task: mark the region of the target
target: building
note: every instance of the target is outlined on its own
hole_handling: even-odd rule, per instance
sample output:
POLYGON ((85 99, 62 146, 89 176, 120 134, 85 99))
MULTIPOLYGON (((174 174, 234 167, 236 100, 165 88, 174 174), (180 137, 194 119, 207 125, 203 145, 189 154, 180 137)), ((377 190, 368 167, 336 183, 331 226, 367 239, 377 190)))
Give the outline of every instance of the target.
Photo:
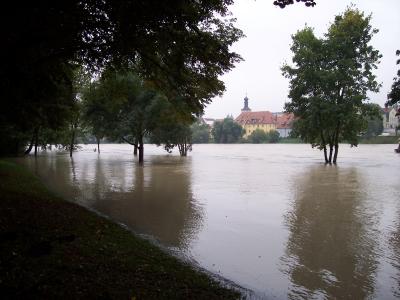
POLYGON ((238 123, 245 129, 244 138, 247 138, 253 132, 257 129, 260 129, 266 132, 273 130, 279 131, 281 137, 286 137, 290 134, 292 126, 293 118, 293 114, 279 113, 273 113, 269 111, 262 111, 252 112, 248 105, 249 100, 247 96, 244 99, 244 106, 241 113, 235 120, 238 123))
POLYGON ((396 105, 395 105, 391 107, 386 107, 382 109, 383 129, 383 133, 395 134, 396 130, 400 124, 399 122, 399 118, 398 116, 400 108, 396 105))
POLYGON ((251 133, 257 129, 261 129, 265 132, 268 132, 277 128, 275 120, 276 117, 269 111, 257 111, 259 112, 244 111, 234 120, 238 123, 245 129, 244 136, 246 139, 251 133))
POLYGON ((244 106, 242 110, 240 111, 244 112, 248 112, 251 111, 251 110, 248 105, 248 100, 249 100, 246 94, 246 97, 244 99, 244 106))
POLYGON ((280 136, 280 137, 284 138, 289 137, 290 134, 292 130, 292 127, 294 119, 294 115, 292 114, 285 113, 281 113, 277 115, 277 123, 276 130, 279 132, 280 136))

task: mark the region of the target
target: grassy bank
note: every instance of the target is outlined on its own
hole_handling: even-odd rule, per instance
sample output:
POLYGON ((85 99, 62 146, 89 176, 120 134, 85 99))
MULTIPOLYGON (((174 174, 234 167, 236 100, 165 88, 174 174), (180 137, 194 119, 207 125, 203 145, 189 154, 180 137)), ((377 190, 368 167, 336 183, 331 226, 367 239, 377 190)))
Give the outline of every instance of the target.
MULTIPOLYGON (((398 144, 398 140, 400 136, 375 136, 377 137, 364 138, 360 138, 359 143, 360 144, 398 144)), ((304 143, 298 138, 281 138, 278 143, 287 144, 295 144, 304 143)), ((346 143, 348 142, 343 142, 346 143)))
POLYGON ((398 136, 375 136, 377 137, 365 138, 360 139, 360 144, 398 144, 398 140, 400 137, 398 136))
POLYGON ((3 299, 16 298, 39 298, 43 299, 52 298, 74 299, 79 298, 134 299, 239 299, 239 293, 222 287, 207 275, 198 271, 165 253, 156 247, 110 221, 96 215, 77 205, 61 200, 50 193, 35 177, 22 167, 10 162, 0 161, 0 291, 3 299))
POLYGON ((297 138, 280 138, 278 142, 278 143, 283 144, 299 144, 304 143, 301 139, 297 138))

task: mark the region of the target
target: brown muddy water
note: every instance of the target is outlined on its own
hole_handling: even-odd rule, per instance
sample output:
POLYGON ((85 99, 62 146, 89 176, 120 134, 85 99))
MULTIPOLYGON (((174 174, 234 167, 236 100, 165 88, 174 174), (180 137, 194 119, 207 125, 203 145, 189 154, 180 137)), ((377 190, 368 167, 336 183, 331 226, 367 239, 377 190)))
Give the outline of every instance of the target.
POLYGON ((38 158, 28 157, 20 160, 38 174, 50 189, 63 197, 106 215, 136 232, 156 239, 161 245, 195 261, 202 267, 254 292, 253 297, 271 299, 395 299, 400 297, 400 156, 394 153, 394 145, 361 145, 356 149, 342 144, 338 166, 327 166, 322 163, 323 154, 307 145, 195 145, 188 158, 180 158, 176 153, 168 155, 163 149, 146 145, 144 167, 138 167, 132 154, 132 147, 125 145, 101 145, 101 155, 93 151, 94 146, 83 146, 71 160, 65 152, 42 152, 38 158))

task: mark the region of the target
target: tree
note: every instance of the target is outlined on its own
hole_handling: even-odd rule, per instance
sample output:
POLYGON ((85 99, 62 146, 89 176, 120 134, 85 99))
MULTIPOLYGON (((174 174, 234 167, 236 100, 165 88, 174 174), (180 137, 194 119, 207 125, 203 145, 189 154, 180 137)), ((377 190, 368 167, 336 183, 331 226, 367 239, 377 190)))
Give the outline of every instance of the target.
MULTIPOLYGON (((272 3, 275 5, 281 7, 279 8, 284 8, 288 5, 294 4, 294 0, 276 0, 272 3)), ((300 2, 300 1, 304 3, 307 7, 314 7, 316 4, 317 3, 313 0, 296 0, 296 2, 300 2)))
POLYGON ((262 143, 277 143, 279 140, 279 132, 275 130, 273 130, 266 132, 264 130, 260 129, 256 129, 247 137, 248 142, 257 144, 262 143))
POLYGON ((199 122, 194 122, 191 127, 192 135, 192 143, 194 144, 209 143, 210 135, 210 129, 208 125, 207 124, 203 124, 199 122))
POLYGON ((377 92, 380 86, 377 82, 372 70, 377 68, 381 55, 369 43, 373 35, 377 33, 377 29, 372 29, 370 24, 371 16, 365 17, 363 13, 350 6, 343 14, 336 16, 335 20, 323 38, 316 38, 312 29, 307 27, 297 32, 293 37, 293 43, 290 49, 294 52, 293 62, 295 66, 284 65, 282 69, 284 75, 290 79, 290 88, 289 97, 291 101, 285 104, 285 110, 290 113, 294 113, 297 120, 294 124, 294 134, 323 151, 326 163, 336 163, 339 149, 339 142, 346 140, 353 146, 357 146, 360 133, 366 129, 368 119, 379 116, 379 110, 375 107, 367 104, 367 91, 377 92))
POLYGON ((247 138, 250 143, 258 144, 261 143, 266 143, 268 140, 268 136, 266 132, 264 130, 260 129, 257 129, 253 131, 247 138))
MULTIPOLYGON (((160 128, 179 130, 172 125, 182 124, 186 121, 182 116, 183 112, 190 116, 190 111, 182 104, 180 108, 172 105, 173 101, 168 98, 150 85, 136 74, 130 71, 120 71, 110 70, 104 73, 97 86, 97 92, 92 92, 95 96, 96 100, 92 103, 94 111, 101 112, 104 118, 104 132, 112 138, 121 140, 134 146, 139 151, 139 164, 143 164, 144 160, 144 138, 150 136, 153 132, 157 132, 160 137, 161 144, 161 136, 165 136, 160 128), (177 122, 178 119, 182 123, 177 122)), ((176 143, 178 147, 182 144, 181 141, 176 141, 166 140, 167 143, 176 143)))
MULTIPOLYGON (((190 105, 193 112, 200 113, 204 107, 214 97, 222 94, 225 88, 219 76, 233 68, 235 63, 242 60, 237 53, 230 51, 230 46, 242 36, 242 32, 234 27, 234 20, 230 19, 228 7, 232 0, 176 1, 82 1, 78 0, 66 1, 46 1, 32 1, 23 5, 13 2, 0 12, 0 29, 4 59, 0 73, 0 98, 4 100, 0 120, 1 150, 7 149, 2 145, 12 145, 16 149, 22 148, 31 138, 32 120, 36 115, 38 110, 42 110, 46 118, 52 114, 42 108, 61 99, 65 87, 71 87, 70 70, 75 63, 86 66, 92 71, 101 72, 107 66, 129 68, 134 67, 142 77, 164 91, 169 98, 178 97, 190 105)), ((60 107, 69 106, 61 101, 60 107)), ((62 120, 62 114, 56 118, 62 120)))
POLYGON ((108 91, 106 91, 104 86, 102 86, 99 81, 95 81, 88 86, 83 92, 83 115, 84 121, 89 129, 90 133, 94 136, 97 144, 97 150, 100 154, 100 142, 107 134, 111 136, 115 123, 114 119, 117 114, 116 108, 106 95, 108 95, 108 91))
POLYGON ((144 137, 156 126, 159 115, 162 111, 162 105, 165 103, 158 93, 153 90, 144 89, 142 80, 135 74, 129 72, 125 74, 121 73, 115 73, 107 74, 105 79, 106 93, 108 100, 114 102, 114 109, 118 113, 114 116, 115 122, 113 127, 114 136, 117 136, 124 141, 134 146, 139 151, 139 164, 143 164, 144 160, 144 137))
POLYGON ((364 137, 368 138, 376 136, 379 136, 383 131, 383 126, 382 119, 376 118, 370 118, 372 119, 368 120, 368 123, 366 131, 363 135, 364 137))
MULTIPOLYGON (((388 105, 393 105, 399 102, 400 102, 400 68, 397 72, 397 77, 396 77, 392 80, 394 80, 390 93, 388 95, 388 105)), ((396 55, 400 56, 400 50, 396 50, 396 55)), ((400 64, 400 59, 398 59, 396 63, 396 64, 400 64)))
POLYGON ((158 114, 159 116, 156 126, 153 127, 150 133, 150 142, 157 144, 159 146, 163 144, 166 151, 171 153, 173 148, 177 146, 181 157, 182 156, 187 156, 187 153, 192 150, 192 131, 191 126, 195 119, 195 117, 191 114, 190 109, 184 102, 167 99, 170 100, 164 103, 162 114, 158 114))
POLYGON ((277 143, 279 140, 280 135, 278 131, 274 130, 272 130, 267 133, 267 139, 268 143, 277 143))
MULTIPOLYGON (((382 134, 384 128, 383 127, 382 117, 380 115, 377 117, 372 117, 368 119, 367 120, 367 127, 365 131, 364 133, 363 131, 363 136, 367 138, 378 136, 381 134, 382 134)), ((369 104, 375 108, 372 108, 380 111, 380 106, 376 104, 369 104)))
POLYGON ((191 129, 190 124, 181 123, 180 124, 178 120, 176 123, 171 123, 167 125, 160 126, 152 132, 151 137, 151 142, 156 144, 159 146, 163 143, 164 148, 167 152, 171 153, 173 148, 177 145, 181 157, 182 156, 187 156, 187 153, 192 150, 192 133, 191 129))
POLYGON ((215 143, 235 143, 239 141, 243 134, 243 128, 230 117, 227 117, 221 121, 218 121, 214 122, 214 125, 211 132, 215 143))

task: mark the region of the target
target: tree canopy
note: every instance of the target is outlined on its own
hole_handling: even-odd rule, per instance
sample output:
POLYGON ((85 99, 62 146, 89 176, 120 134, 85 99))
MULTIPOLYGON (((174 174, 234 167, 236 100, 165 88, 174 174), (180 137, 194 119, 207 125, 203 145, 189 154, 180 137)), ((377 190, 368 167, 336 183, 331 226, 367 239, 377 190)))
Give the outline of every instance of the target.
MULTIPOLYGON (((2 145, 14 143, 16 148, 22 146, 31 135, 26 133, 36 126, 36 119, 44 120, 53 116, 60 124, 65 120, 62 113, 52 111, 66 108, 73 105, 72 85, 74 65, 82 65, 94 72, 101 73, 106 67, 113 66, 117 68, 133 69, 145 80, 167 95, 169 99, 176 99, 187 104, 193 113, 201 113, 204 107, 214 97, 222 94, 225 88, 219 76, 232 69, 235 63, 241 60, 238 54, 230 50, 230 46, 244 34, 234 26, 234 20, 230 18, 228 8, 233 0, 173 1, 136 1, 132 0, 122 1, 105 0, 101 1, 50 1, 46 0, 23 3, 11 2, 0 12, 3 53, 5 58, 0 72, 1 82, 1 97, 4 101, 0 121, 2 145)), ((49 127, 54 125, 49 121, 49 127)))
MULTIPOLYGON (((393 105, 399 102, 400 102, 400 68, 397 72, 397 76, 393 79, 394 81, 392 85, 390 93, 388 95, 388 103, 389 105, 393 105)), ((400 56, 400 50, 396 50, 396 55, 400 56)), ((400 59, 398 59, 396 63, 396 64, 400 65, 400 59)))
POLYGON ((215 121, 211 132, 215 143, 235 143, 239 141, 243 134, 243 128, 230 117, 226 117, 221 121, 215 121))
MULTIPOLYGON (((294 0, 276 0, 272 3, 275 5, 281 7, 279 8, 284 8, 288 5, 294 4, 295 2, 294 0)), ((316 4, 315 0, 296 0, 296 2, 303 2, 307 7, 314 7, 316 4)))
POLYGON ((371 16, 366 16, 354 7, 350 7, 343 14, 336 16, 324 38, 316 38, 312 28, 307 27, 297 32, 293 37, 293 42, 291 49, 294 54, 293 59, 294 66, 284 65, 282 69, 285 76, 290 79, 290 90, 289 97, 291 101, 285 104, 285 111, 295 114, 294 133, 313 146, 324 150, 325 162, 336 164, 340 141, 347 141, 353 146, 357 146, 359 134, 366 129, 368 119, 379 115, 379 110, 375 107, 367 104, 367 91, 377 92, 380 86, 377 82, 373 70, 377 68, 380 56, 379 52, 368 43, 377 30, 372 28, 370 24, 371 16), (329 155, 326 151, 329 146, 329 155))
MULTIPOLYGON (((54 130, 67 126, 76 105, 74 95, 74 75, 76 68, 86 67, 96 78, 109 68, 132 70, 150 85, 163 93, 167 98, 184 103, 192 113, 199 115, 212 98, 222 94, 225 88, 220 76, 232 69, 242 58, 230 49, 233 44, 243 36, 242 31, 235 27, 235 20, 230 16, 229 7, 234 0, 168 1, 139 1, 135 0, 117 1, 110 0, 96 1, 88 0, 54 1, 44 0, 23 3, 11 2, 0 12, 0 32, 2 37, 3 63, 0 72, 0 96, 2 100, 0 119, 0 154, 21 152, 38 134, 39 129, 54 130)), ((291 0, 276 0, 273 4, 284 7, 295 2, 291 0)), ((308 6, 314 5, 314 0, 300 0, 308 6)), ((90 125, 94 130, 97 126, 92 118, 90 125)))
POLYGON ((210 137, 210 128, 207 124, 203 124, 197 121, 198 122, 193 123, 191 127, 192 135, 192 143, 194 144, 199 143, 197 144, 205 143, 209 143, 210 137))

